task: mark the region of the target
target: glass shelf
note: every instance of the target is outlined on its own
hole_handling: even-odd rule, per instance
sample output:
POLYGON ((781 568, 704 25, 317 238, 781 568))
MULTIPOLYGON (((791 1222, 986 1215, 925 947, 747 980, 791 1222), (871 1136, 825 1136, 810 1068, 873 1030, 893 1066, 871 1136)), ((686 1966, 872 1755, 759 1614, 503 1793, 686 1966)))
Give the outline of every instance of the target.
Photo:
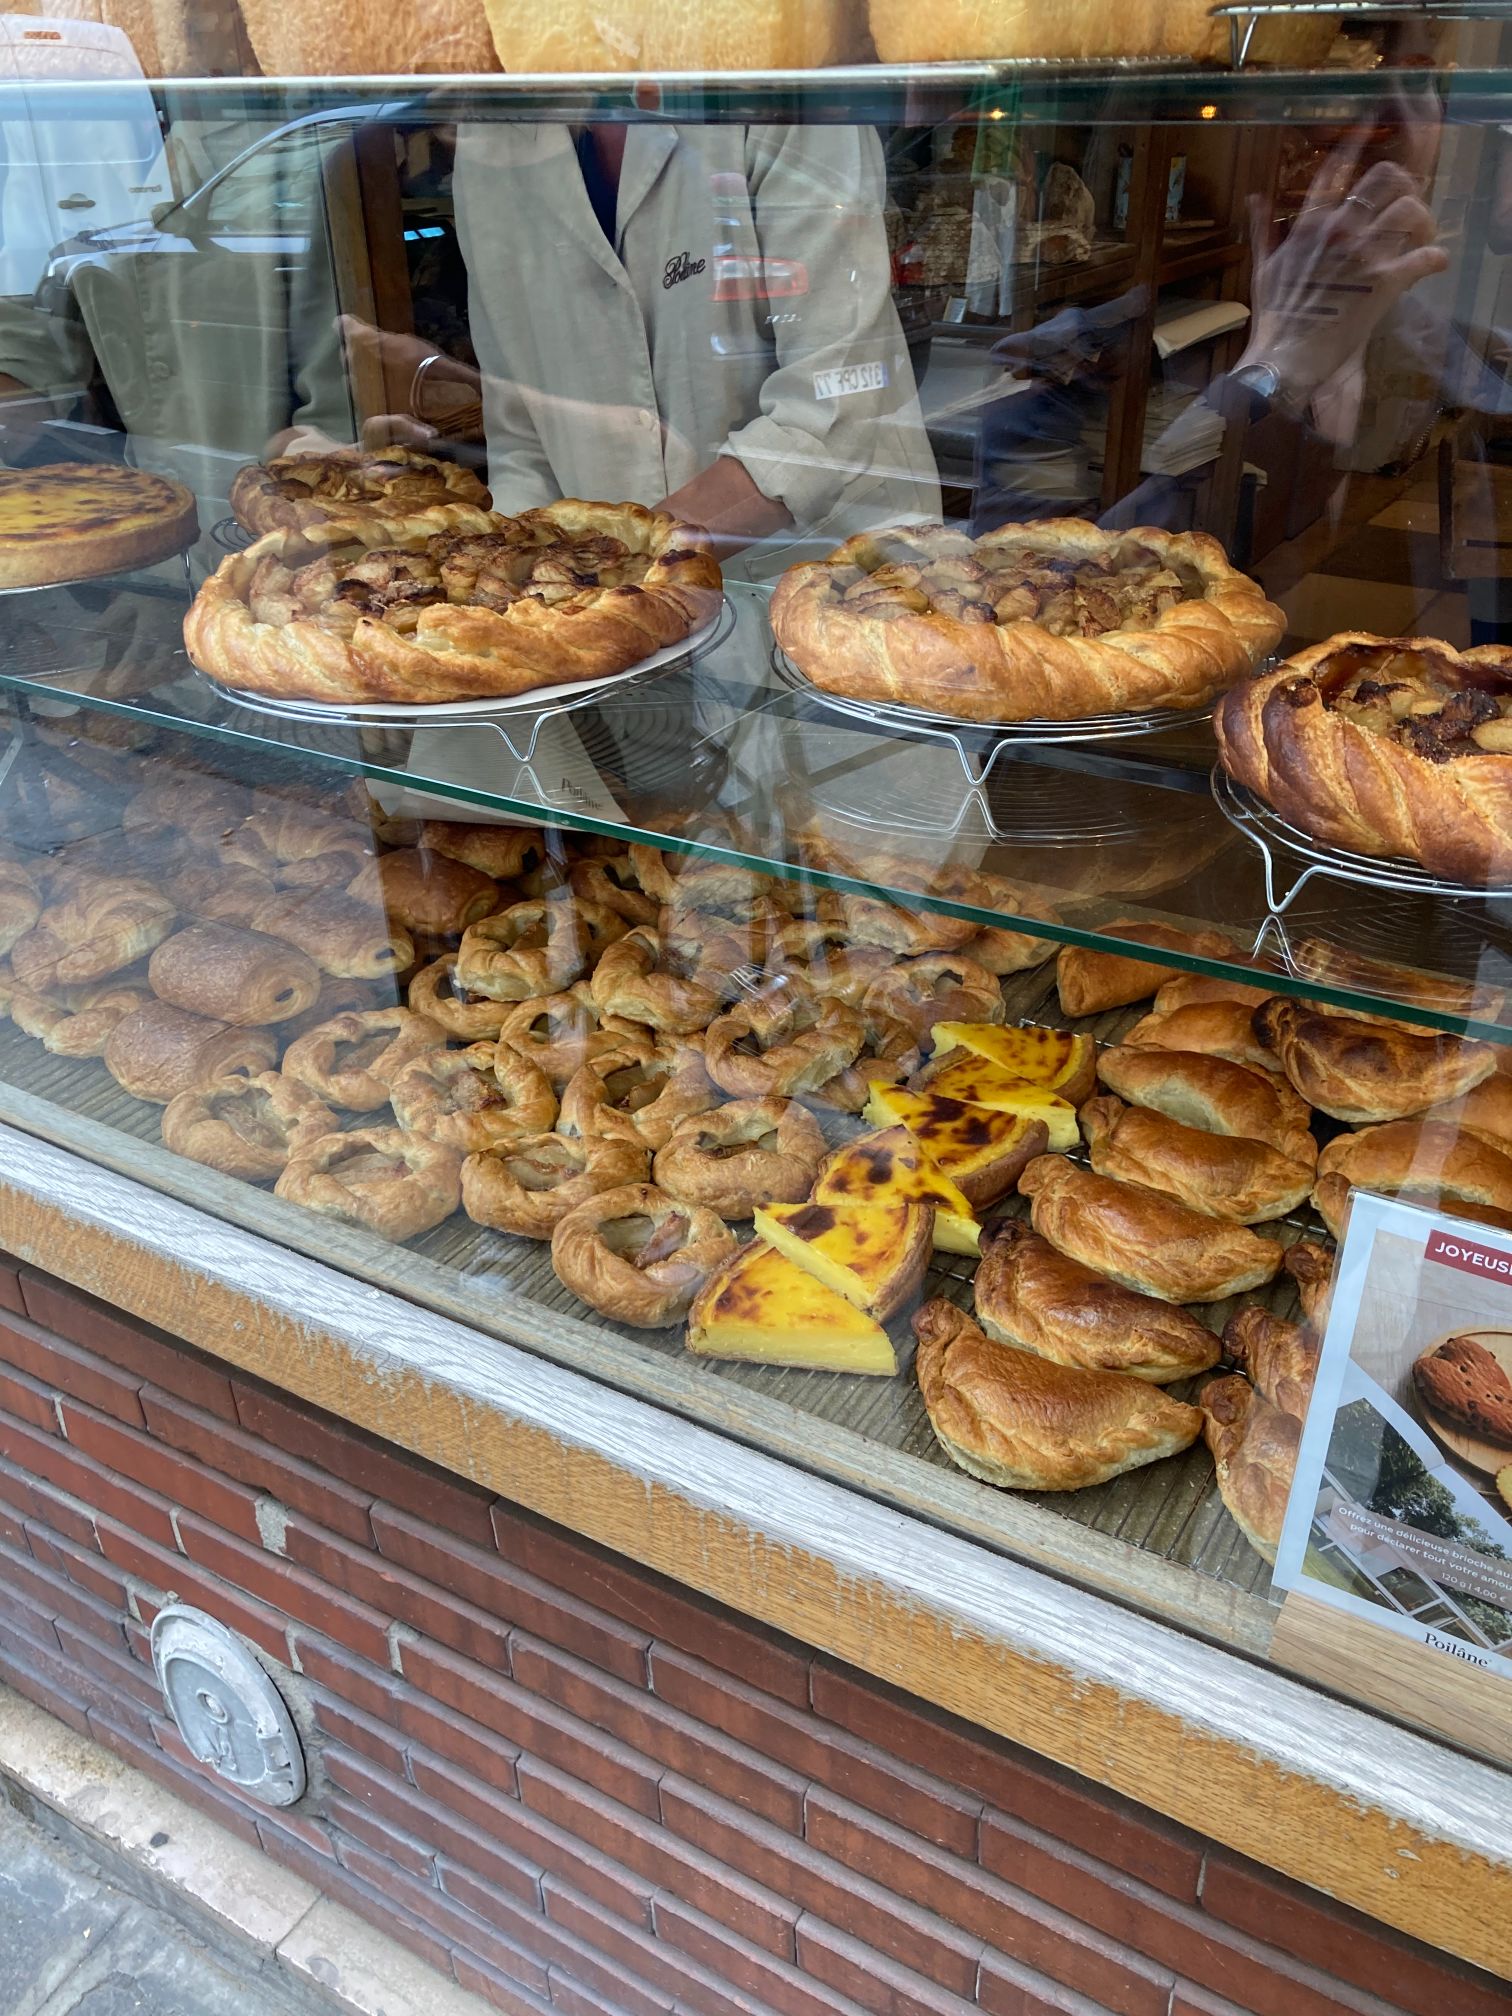
POLYGON ((465 818, 469 808, 495 817, 621 836, 988 924, 1006 923, 1044 941, 1047 960, 1060 942, 1145 949, 1120 935, 1119 924, 1154 921, 1225 931, 1235 943, 1233 959, 1166 953, 1162 960, 1178 970, 1254 978, 1248 962, 1260 956, 1277 990, 1512 1043, 1512 1007, 1487 1019, 1422 1005, 1379 979, 1356 987, 1317 983, 1298 968, 1312 940, 1364 960, 1399 961, 1410 945, 1420 972, 1512 991, 1512 900, 1423 898, 1314 876, 1277 913, 1267 902, 1264 856, 1221 812, 1212 795, 1213 739, 1206 719, 1148 737, 1092 745, 1016 742, 1003 746, 985 780, 972 781, 955 747, 860 725, 781 685, 772 673, 764 591, 733 582, 734 632, 704 658, 549 723, 527 762, 517 721, 432 729, 362 728, 279 720, 231 703, 190 667, 179 637, 184 595, 156 580, 133 588, 104 584, 27 598, 52 669, 44 672, 14 628, 0 649, 0 681, 23 742, 0 799, 25 811, 27 722, 61 725, 80 707, 219 746, 221 768, 250 784, 268 784, 291 766, 329 771, 333 803, 351 777, 364 777, 386 810, 465 818), (961 867, 999 878, 962 896, 961 867))
MULTIPOLYGON (((208 78, 158 81, 151 88, 170 112, 291 121, 319 113, 443 123, 469 120, 670 121, 709 123, 868 123, 912 126, 994 119, 1049 125, 1326 124, 1389 114, 1387 92, 1435 99, 1441 115, 1453 121, 1494 122, 1512 117, 1512 74, 1489 69, 1379 71, 1226 69, 1158 60, 1083 63, 1044 59, 923 65, 862 65, 810 71, 628 75, 452 75, 429 77, 208 78)), ((110 100, 129 88, 113 80, 0 82, 0 119, 45 92, 51 117, 96 120, 109 116, 110 100)))

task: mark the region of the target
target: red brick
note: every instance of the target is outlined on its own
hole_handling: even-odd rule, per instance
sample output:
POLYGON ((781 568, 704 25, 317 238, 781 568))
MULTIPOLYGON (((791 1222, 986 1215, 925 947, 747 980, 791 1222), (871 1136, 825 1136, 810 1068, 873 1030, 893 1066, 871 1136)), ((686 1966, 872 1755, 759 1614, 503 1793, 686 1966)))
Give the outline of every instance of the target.
POLYGON ((1181 1899, 1195 1899, 1204 1844, 1196 1837, 1144 1809, 1021 1750, 1002 1743, 855 1671, 816 1657, 812 1675, 812 1700, 816 1712, 889 1753, 976 1795, 996 1807, 1098 1857, 1181 1899))
MULTIPOLYGON (((974 1866, 930 1846, 829 1793, 816 1790, 808 1800, 807 1837, 813 1848, 1005 1953, 1010 1958, 1105 2005, 1122 2016, 1165 2016, 1170 1991, 1171 1973, 1085 1929, 1077 1920, 1085 1914, 1054 1910, 974 1866)), ((840 1929, 867 1936, 857 1924, 837 1921, 816 1897, 811 1907, 840 1929)))
MULTIPOLYGON (((655 1901, 655 1929, 662 1944, 674 1947, 763 2007, 779 2008, 787 2016, 856 2016, 856 2005, 807 1977, 797 1968, 753 1946, 674 1898, 659 1895, 655 1901)), ((934 2006, 927 1998, 942 1993, 918 1977, 912 1977, 920 1992, 919 2010, 929 2012, 934 2006)), ((872 1949, 865 1949, 870 1966, 886 1965, 872 1949)), ((952 2010, 969 2011, 972 2005, 946 1998, 952 2010)))
MULTIPOLYGON (((517 1861, 565 1876, 576 1889, 632 1923, 650 1926, 652 1886, 618 1865, 594 1845, 523 1806, 519 1801, 491 1793, 419 1749, 410 1758, 413 1782, 426 1798, 495 1849, 507 1845, 517 1861)), ((472 1860, 464 1848, 452 1850, 463 1863, 472 1860)))
POLYGON ((17 1492, 24 1494, 28 1519, 40 1521, 50 1532, 68 1539, 83 1549, 99 1551, 93 1513, 88 1506, 36 1477, 27 1478, 10 1464, 0 1463, 0 1496, 19 1503, 17 1492))
POLYGON ((548 1969, 552 2006, 564 2016, 622 2016, 623 2006, 582 1986, 563 1971, 553 1967, 548 1969))
POLYGON ((36 1515, 35 1483, 12 1464, 0 1461, 0 1501, 19 1521, 36 1515))
POLYGON ((206 1778, 197 1770, 183 1770, 153 1743, 145 1741, 103 1713, 90 1712, 87 1728, 95 1740, 201 1811, 254 1849, 261 1845, 251 1813, 220 1791, 217 1781, 206 1778))
POLYGON ((956 1996, 887 1959, 873 1948, 830 1927, 821 1920, 804 1915, 797 1925, 797 1955, 800 1967, 831 1990, 879 2016, 971 2016, 975 2001, 956 1996))
POLYGON ((381 1670, 359 1660, 340 1647, 301 1627, 292 1633, 299 1671, 365 1714, 396 1729, 399 1698, 406 1690, 385 1661, 381 1670))
POLYGON ((0 1308, 18 1314, 24 1314, 25 1306, 19 1276, 19 1262, 9 1259, 0 1264, 0 1308))
POLYGON ((125 1584, 98 1553, 51 1533, 38 1521, 29 1521, 25 1528, 33 1556, 119 1613, 124 1628, 128 1606, 125 1584))
POLYGON ((953 1852, 974 1859, 977 1849, 977 1822, 981 1802, 927 1774, 899 1763, 872 1745, 839 1730, 813 1714, 767 1696, 691 1656, 657 1644, 651 1654, 651 1684, 657 1695, 797 1772, 953 1852))
POLYGON ((1051 1982, 1013 1961, 989 1952, 984 1955, 978 1986, 978 2001, 989 2016, 1104 2016, 1104 2005, 1091 2003, 1080 1994, 1051 1982))
POLYGON ((345 1843, 343 1859, 347 1869, 439 1934, 451 1947, 474 1956, 543 1998, 549 1993, 544 1959, 538 1955, 539 1936, 531 1948, 520 1941, 544 1923, 536 1914, 527 1912, 494 1892, 488 1892, 489 1910, 486 1918, 445 1893, 403 1874, 358 1844, 345 1843))
POLYGON ((255 1493, 223 1479, 170 1450, 144 1432, 135 1431, 70 1399, 61 1402, 64 1430, 70 1444, 118 1475, 150 1488, 185 1510, 195 1511, 218 1526, 260 1546, 255 1493))
POLYGON ((317 1728, 325 1735, 360 1755, 384 1766, 401 1779, 406 1775, 406 1752, 404 1746, 390 1729, 351 1709, 318 1690, 312 1690, 309 1697, 317 1728))
MULTIPOLYGON (((663 1781, 663 1811, 667 1826, 717 1860, 790 1901, 797 1911, 811 1910, 959 1995, 972 1993, 981 1944, 875 1884, 860 1879, 810 1847, 740 1812, 697 1787, 668 1778, 663 1781)), ((796 1951, 790 1922, 785 1957, 792 1958, 796 1951)))
POLYGON ((321 1470, 164 1391, 148 1385, 139 1394, 147 1425, 161 1441, 238 1482, 275 1497, 281 1504, 362 1545, 373 1545, 368 1509, 371 1499, 321 1470))
POLYGON ((452 1956, 449 1944, 417 1921, 391 1894, 387 1880, 381 1888, 355 1877, 340 1863, 327 1860, 265 1818, 259 1824, 263 1846, 276 1860, 417 1955, 446 1980, 452 1979, 452 1956))
POLYGON ((108 1687, 107 1712, 111 1712, 110 1701, 131 1700, 142 1708, 160 1714, 163 1708, 163 1697, 150 1671, 135 1663, 123 1646, 119 1651, 108 1641, 82 1630, 63 1617, 54 1621, 61 1648, 85 1672, 108 1687))
POLYGON ((626 1681, 645 1684, 647 1637, 532 1575, 505 1563, 491 1547, 487 1552, 437 1533, 426 1521, 376 1506, 372 1517, 377 1545, 386 1556, 424 1578, 464 1598, 491 1615, 573 1653, 626 1681))
POLYGON ((771 1762, 754 1749, 716 1733, 647 1692, 606 1676, 573 1656, 516 1632, 511 1640, 514 1675, 521 1685, 641 1752, 791 1832, 802 1832, 804 1781, 796 1773, 771 1762))
POLYGON ((506 2016, 549 2016, 550 2006, 484 1964, 459 1953, 452 1956, 456 1979, 461 1987, 483 1999, 506 2016))
POLYGON ((240 1427, 318 1469, 326 1470, 355 1490, 386 1501, 478 1544, 487 1545, 491 1535, 489 1516, 491 1494, 292 1399, 238 1379, 233 1382, 240 1427))
POLYGON ((744 1678, 749 1684, 803 1707, 808 1701, 809 1657, 803 1648, 608 1551, 501 1504, 494 1511, 495 1540, 499 1553, 516 1565, 658 1640, 698 1654, 709 1663, 744 1678))
POLYGON ((54 1278, 23 1270, 22 1287, 27 1314, 34 1322, 145 1381, 150 1381, 224 1418, 235 1419, 229 1377, 214 1362, 191 1347, 54 1278))
POLYGON ((133 1618, 128 1617, 122 1622, 130 1650, 139 1663, 151 1666, 150 1633, 133 1618))
POLYGON ((306 1623, 366 1658, 381 1664, 388 1656, 387 1620, 362 1603, 338 1592, 293 1564, 246 1545, 188 1514, 177 1522, 184 1552, 238 1589, 279 1609, 290 1619, 306 1623))
POLYGON ((284 1527, 284 1547, 289 1558, 332 1586, 348 1592, 380 1614, 411 1626, 487 1665, 509 1672, 508 1629, 476 1607, 443 1593, 407 1571, 394 1566, 366 1546, 356 1546, 311 1524, 300 1515, 290 1514, 284 1527))
POLYGON ((86 1403, 123 1422, 140 1428, 145 1423, 138 1395, 140 1377, 119 1370, 22 1318, 0 1319, 0 1362, 9 1364, 50 1389, 86 1403))
POLYGON ((9 1370, 0 1363, 0 1409, 17 1420, 55 1436, 60 1432, 53 1395, 48 1388, 21 1372, 9 1370))
POLYGON ((1358 1913, 1216 1848, 1210 1852, 1202 1881, 1201 1900, 1204 1911, 1239 1931, 1275 1947, 1294 1960, 1306 1962, 1417 2016, 1508 2016, 1512 1988, 1489 1975, 1421 1947, 1358 1913))
POLYGON ((27 1536, 21 1518, 4 1505, 0 1505, 0 1543, 18 1553, 29 1551, 27 1536))
POLYGON ((334 1829, 351 1835, 372 1851, 382 1855, 410 1873, 427 1882, 434 1882, 433 1850, 397 1827, 364 1808, 359 1802, 340 1797, 328 1797, 324 1803, 325 1816, 334 1829))
POLYGON ((441 1648, 420 1640, 401 1643, 399 1657, 403 1675, 431 1697, 626 1806, 654 1818, 659 1815, 657 1784, 660 1772, 629 1747, 511 1683, 441 1648))
POLYGON ((462 1862, 498 1890, 539 1909, 539 1871, 534 1865, 499 1845, 491 1836, 470 1829, 423 1791, 338 1752, 326 1753, 326 1771, 331 1782, 382 1820, 412 1837, 433 1855, 442 1851, 462 1862))
POLYGON ((72 1584, 63 1575, 31 1554, 0 1548, 0 1583, 49 1619, 66 1619, 95 1637, 113 1636, 124 1652, 124 1635, 118 1615, 110 1606, 72 1584))
POLYGON ((0 1681, 85 1736, 90 1734, 90 1718, 84 1703, 70 1685, 70 1668, 58 1653, 33 1644, 17 1630, 9 1628, 4 1638, 0 1638, 0 1681))
MULTIPOLYGON (((199 1572, 187 1559, 154 1546, 112 1520, 101 1519, 98 1527, 102 1549, 107 1559, 165 1599, 171 1594, 206 1610, 220 1622, 252 1641, 276 1660, 287 1658, 287 1624, 283 1616, 216 1579, 214 1572, 199 1572)), ((145 1593, 137 1591, 137 1605, 145 1618, 148 1606, 145 1593)))
MULTIPOLYGON (((591 1842, 617 1863, 645 1879, 652 1888, 666 1889, 764 1948, 788 1957, 793 1951, 792 1927, 797 1908, 664 1828, 649 1826, 644 1819, 605 1799, 532 1758, 522 1757, 519 1767, 522 1800, 558 1826, 591 1842)), ((763 1825, 742 1814, 739 1818, 752 1827, 763 1825)))
POLYGON ((556 1925, 565 1929, 587 1949, 607 1956, 614 1965, 602 1971, 600 1978, 612 1991, 616 1969, 632 1974, 670 2007, 674 2000, 687 2000, 705 2016, 758 2016, 758 2005, 717 1975, 655 1937, 610 1920, 598 1908, 550 1878, 544 1886, 547 1913, 556 1925))
POLYGON ((100 1465, 62 1440, 0 1416, 0 1454, 24 1473, 43 1479, 71 1498, 140 1532, 145 1538, 170 1549, 176 1544, 168 1503, 158 1495, 109 1475, 100 1465))

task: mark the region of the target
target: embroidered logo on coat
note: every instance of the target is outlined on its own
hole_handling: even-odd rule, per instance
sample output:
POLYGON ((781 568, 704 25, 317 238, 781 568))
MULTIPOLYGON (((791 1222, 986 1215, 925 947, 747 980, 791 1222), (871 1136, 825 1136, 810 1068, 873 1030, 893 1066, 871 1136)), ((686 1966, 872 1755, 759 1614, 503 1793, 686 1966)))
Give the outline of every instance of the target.
POLYGON ((666 261, 662 284, 665 291, 688 279, 704 272, 707 262, 703 259, 693 260, 689 252, 685 250, 666 261))

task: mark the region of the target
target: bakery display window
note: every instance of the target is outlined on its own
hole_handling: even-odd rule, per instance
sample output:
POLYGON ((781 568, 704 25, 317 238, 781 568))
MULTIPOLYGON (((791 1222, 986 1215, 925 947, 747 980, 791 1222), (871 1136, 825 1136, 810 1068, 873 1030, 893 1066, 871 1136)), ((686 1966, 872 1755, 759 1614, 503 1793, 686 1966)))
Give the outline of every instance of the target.
POLYGON ((289 1247, 548 1356, 1250 1653, 1271 1648, 1274 1559, 1349 1199, 1364 1189, 1511 1228, 1512 644, 1502 590, 1512 189, 1498 24, 1168 6, 1140 43, 988 45, 959 11, 873 5, 867 38, 840 8, 729 10, 742 39, 669 44, 643 8, 572 9, 533 26, 469 0, 404 7, 392 37, 251 2, 145 32, 108 18, 47 37, 5 16, 3 215, 35 206, 0 299, 1 1119, 289 1247))

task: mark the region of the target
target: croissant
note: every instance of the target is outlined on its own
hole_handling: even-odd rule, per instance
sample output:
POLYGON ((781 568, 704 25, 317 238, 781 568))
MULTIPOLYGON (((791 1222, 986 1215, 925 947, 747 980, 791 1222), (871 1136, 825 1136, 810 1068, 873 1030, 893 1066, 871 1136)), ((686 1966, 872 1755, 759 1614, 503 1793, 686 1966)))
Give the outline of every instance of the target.
POLYGON ((1221 1499, 1250 1545, 1268 1561, 1275 1563, 1300 1446, 1301 1424, 1296 1417, 1273 1406, 1240 1375, 1228 1375, 1209 1381, 1200 1396, 1204 1438, 1213 1456, 1221 1499))
MULTIPOLYGON (((1062 947, 1055 966, 1060 1007, 1069 1016, 1091 1015, 1137 1002, 1154 994, 1173 977, 1171 966, 1121 953, 1069 944, 1062 947)), ((1192 932, 1161 924, 1121 919, 1099 928, 1106 936, 1193 955, 1232 961, 1240 955, 1232 939, 1211 931, 1192 932)))
POLYGON ((1499 743, 1485 744, 1483 724, 1503 728, 1497 700, 1512 690, 1512 651, 1493 645, 1462 653, 1435 639, 1381 639, 1367 633, 1343 633, 1302 651, 1272 673, 1235 687, 1218 707, 1214 722, 1223 768, 1293 824, 1330 847, 1415 861, 1435 874, 1472 884, 1506 880, 1512 864, 1512 768, 1499 743), (1405 702, 1401 718, 1389 703, 1395 694, 1405 702))
POLYGON ((973 1290, 977 1321, 992 1339, 1083 1370, 1118 1372, 1161 1385, 1210 1368, 1218 1359, 1218 1341, 1214 1333, 1184 1309, 1124 1287, 1063 1254, 1021 1220, 1004 1220, 985 1236, 973 1290))
POLYGON ((1333 1117, 1355 1123, 1386 1121, 1422 1112, 1427 1107, 1460 1096, 1491 1075, 1496 1063, 1494 1046, 1316 1011, 1303 1003, 1277 997, 1253 1012, 1254 1031, 1302 1097, 1333 1117))
POLYGON ((1167 1196, 1077 1167, 1062 1156, 1044 1155, 1030 1162, 1019 1178, 1018 1189, 1032 1199, 1031 1216, 1034 1229, 1064 1253, 1125 1286, 1170 1302, 1212 1302, 1268 1282, 1280 1268, 1281 1246, 1240 1227, 1201 1214, 1167 1196))
POLYGON ((1270 1404, 1300 1421, 1305 1418, 1318 1367, 1320 1348, 1318 1337, 1308 1329, 1279 1317, 1264 1308, 1248 1307, 1231 1316, 1222 1333, 1224 1354, 1247 1374, 1255 1388, 1270 1404))
POLYGON ((1312 1240, 1300 1239, 1287 1248, 1283 1257, 1283 1266, 1297 1285, 1304 1320, 1319 1337, 1326 1328, 1333 1284, 1335 1256, 1332 1250, 1312 1240))
POLYGON ((500 894, 494 879, 448 856, 417 848, 394 851, 371 859, 347 886, 347 893, 358 902, 381 909, 408 932, 428 938, 459 935, 473 922, 496 911, 500 894))
POLYGON ((13 973, 20 984, 37 992, 103 979, 137 962, 168 936, 176 917, 171 901, 138 878, 80 874, 63 900, 42 912, 36 925, 13 943, 10 954, 13 973))
POLYGON ((940 524, 856 534, 823 560, 788 569, 770 602, 773 632, 788 657, 819 689, 845 697, 886 702, 977 721, 1054 719, 1200 705, 1257 664, 1283 635, 1284 617, 1206 535, 1143 528, 1111 534, 1082 519, 1008 524, 975 541, 940 524), (1196 591, 1126 609, 1118 605, 1120 579, 1137 594, 1138 577, 1159 574, 1188 581, 1196 591), (1072 570, 1103 569, 1099 613, 1082 615, 1072 570), (1042 596, 1029 583, 1066 575, 1065 589, 1042 596), (1055 605, 1068 606, 1068 634, 1061 633, 1055 605))
POLYGON ((1294 1161, 1263 1143, 1238 1136, 1209 1133, 1105 1095, 1086 1102, 1079 1116, 1094 1171, 1169 1194, 1198 1211, 1243 1225, 1285 1216, 1303 1202, 1314 1184, 1313 1160, 1294 1161))
POLYGON ((254 929, 280 939, 306 953, 328 975, 344 979, 373 980, 407 971, 415 962, 415 946, 408 934, 376 908, 358 902, 342 890, 281 891, 258 909, 252 921, 254 929))
POLYGON ((122 1019, 111 1032, 103 1053, 104 1064, 124 1090, 138 1099, 165 1105, 181 1092, 206 1090, 220 1078, 255 1075, 274 1066, 277 1043, 269 1030, 233 1028, 155 999, 122 1019))
POLYGON ((307 1011, 320 995, 320 974, 312 960, 276 938, 230 926, 199 924, 175 934, 154 951, 148 969, 148 981, 160 999, 188 1011, 236 1026, 256 1026, 287 1021, 307 1011))
POLYGON ((1169 1012, 1148 1013, 1122 1036, 1125 1047, 1149 1047, 1221 1057, 1257 1071, 1276 1073, 1281 1069, 1278 1060, 1256 1034, 1252 1016, 1260 1012, 1235 999, 1188 1004, 1169 1012))
POLYGON ((947 1455, 967 1473, 1004 1488, 1059 1491, 1086 1488, 1189 1447, 1203 1426, 1200 1410, 1178 1402, 1152 1383, 1114 1373, 1076 1369, 994 1342, 962 1310, 939 1298, 927 1302, 912 1319, 919 1342, 915 1370, 931 1424, 947 1455))
POLYGON ((269 877, 251 868, 191 862, 168 876, 166 887, 179 911, 203 921, 249 927, 258 909, 275 895, 275 885, 269 877))
POLYGON ((1281 1076, 1254 1070, 1222 1057, 1155 1047, 1143 1048, 1120 1045, 1099 1052, 1097 1074, 1105 1086, 1129 1104, 1160 1112, 1187 1126, 1266 1143, 1291 1160, 1315 1165, 1318 1145, 1307 1127, 1311 1108, 1281 1076))

